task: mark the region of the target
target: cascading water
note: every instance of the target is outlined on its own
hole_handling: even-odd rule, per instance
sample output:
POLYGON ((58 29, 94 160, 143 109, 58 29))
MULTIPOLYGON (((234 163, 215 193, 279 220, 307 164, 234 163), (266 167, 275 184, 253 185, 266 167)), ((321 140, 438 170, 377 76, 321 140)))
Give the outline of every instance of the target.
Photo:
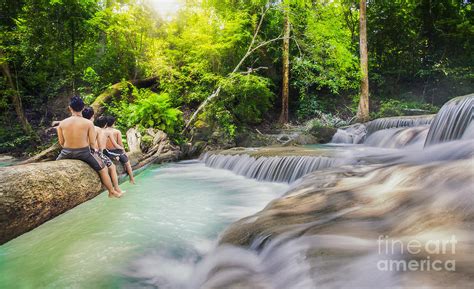
POLYGON ((474 94, 467 95, 455 98, 445 104, 436 116, 431 126, 426 139, 425 146, 428 146, 434 144, 463 138, 463 134, 472 135, 472 126, 470 126, 473 120, 474 94), (469 128, 468 132, 465 131, 469 128))
POLYGON ((380 130, 376 131, 369 136, 367 138, 364 142, 364 145, 368 146, 390 148, 400 148, 411 145, 416 145, 420 147, 423 147, 429 128, 428 126, 415 126, 417 127, 399 128, 393 128, 380 130))
POLYGON ((261 181, 282 182, 286 182, 290 183, 311 172, 343 164, 343 159, 332 158, 323 156, 293 156, 253 157, 245 154, 241 155, 226 155, 205 153, 200 159, 209 167, 229 170, 239 175, 254 179, 261 181))
POLYGON ((239 244, 250 235, 251 251, 224 244, 198 265, 191 288, 235 288, 270 288, 274 289, 327 288, 470 288, 474 271, 474 235, 471 228, 474 215, 474 200, 471 196, 473 160, 455 160, 444 164, 430 163, 426 157, 427 164, 411 166, 405 164, 365 169, 353 168, 324 172, 316 172, 306 176, 283 197, 273 201, 265 210, 242 220, 230 227, 224 234, 225 241, 239 244), (326 186, 317 186, 329 174, 339 176, 325 180, 326 186), (411 250, 419 243, 416 251, 411 250), (443 247, 435 245, 443 243, 443 247))
POLYGON ((419 126, 430 125, 433 120, 434 115, 423 115, 421 116, 415 116, 395 117, 381 118, 370 121, 366 124, 367 130, 368 135, 380 130, 388 129, 392 128, 409 127, 414 127, 419 126))
POLYGON ((342 128, 338 129, 334 136, 332 138, 331 143, 350 144, 357 144, 362 143, 367 133, 367 127, 363 124, 355 124, 344 128, 342 128))
MULTIPOLYGON (((414 116, 392 117, 376 119, 364 124, 357 124, 344 128, 338 129, 331 142, 334 143, 357 144, 366 143, 367 138, 377 132, 393 129, 392 132, 397 128, 423 127, 428 126, 432 121, 435 115, 423 115, 421 116, 414 116)), ((379 133, 378 139, 383 134, 384 133, 379 133)), ((380 144, 375 146, 381 146, 380 144)))
POLYGON ((122 200, 108 201, 100 197, 85 203, 0 247, 0 288, 141 288, 198 289, 247 288, 258 289, 365 288, 471 288, 474 272, 474 236, 471 223, 474 218, 472 191, 474 147, 472 113, 472 96, 454 100, 443 107, 428 131, 429 118, 418 117, 411 120, 381 120, 373 123, 369 134, 366 125, 352 125, 352 131, 341 137, 346 142, 360 145, 333 146, 306 156, 289 155, 273 156, 210 154, 203 155, 201 162, 185 162, 152 168, 137 177, 138 185, 123 185, 127 192, 122 200), (455 273, 443 267, 443 272, 422 270, 385 270, 377 266, 391 260, 401 264, 412 262, 433 268, 433 261, 447 264, 452 260, 456 261, 455 273), (449 240, 456 237, 456 254, 433 253, 428 245, 433 240, 449 240), (407 253, 406 246, 418 241, 424 249, 416 254, 407 253), (391 247, 385 240, 395 240, 404 247, 391 247), (283 183, 257 182, 251 178, 283 183), (220 233, 220 245, 215 242, 220 233))

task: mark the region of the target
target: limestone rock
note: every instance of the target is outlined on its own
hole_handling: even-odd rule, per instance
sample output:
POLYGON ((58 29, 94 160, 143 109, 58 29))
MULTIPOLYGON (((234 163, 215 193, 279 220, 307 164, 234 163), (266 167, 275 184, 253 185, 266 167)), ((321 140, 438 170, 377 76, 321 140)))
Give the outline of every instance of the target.
POLYGON ((431 232, 445 228, 449 228, 455 232, 470 229, 473 213, 472 184, 474 165, 471 159, 452 161, 441 165, 436 163, 424 165, 394 165, 389 167, 377 165, 358 167, 342 167, 312 173, 305 176, 284 195, 268 204, 266 208, 252 216, 247 217, 231 225, 221 236, 220 243, 229 243, 234 245, 247 247, 263 237, 269 240, 284 233, 295 232, 294 238, 304 235, 339 235, 376 240, 378 236, 385 235, 394 237, 431 232))

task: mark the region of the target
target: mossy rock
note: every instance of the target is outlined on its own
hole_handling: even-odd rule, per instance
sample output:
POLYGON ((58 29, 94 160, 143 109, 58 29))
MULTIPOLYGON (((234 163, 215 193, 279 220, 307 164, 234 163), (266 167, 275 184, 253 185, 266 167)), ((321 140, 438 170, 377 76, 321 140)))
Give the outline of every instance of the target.
POLYGON ((194 127, 193 132, 193 139, 197 141, 208 141, 212 136, 213 132, 213 128, 209 124, 202 120, 197 120, 194 127))
POLYGON ((317 143, 329 143, 331 140, 334 134, 336 133, 337 129, 333 127, 323 126, 314 126, 309 129, 308 132, 310 134, 316 138, 317 143))
POLYGON ((254 133, 249 131, 245 131, 245 132, 240 133, 236 136, 235 141, 237 146, 242 147, 259 147, 275 145, 279 144, 278 140, 274 138, 265 135, 254 133))

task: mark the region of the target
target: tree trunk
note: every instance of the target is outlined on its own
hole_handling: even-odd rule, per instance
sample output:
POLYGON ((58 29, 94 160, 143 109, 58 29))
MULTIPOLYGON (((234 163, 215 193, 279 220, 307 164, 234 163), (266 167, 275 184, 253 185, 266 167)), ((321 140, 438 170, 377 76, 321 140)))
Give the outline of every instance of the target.
POLYGON ((282 87, 282 108, 279 121, 283 124, 288 122, 289 118, 288 115, 289 87, 289 59, 290 37, 290 32, 289 9, 289 4, 284 5, 284 10, 285 15, 284 22, 284 27, 283 50, 283 64, 282 87))
POLYGON ((357 119, 361 122, 365 122, 369 120, 369 91, 368 68, 368 61, 367 38, 366 15, 366 0, 360 0, 360 60, 362 77, 361 82, 360 98, 357 115, 357 119))
MULTIPOLYGON (((237 65, 236 65, 231 73, 229 73, 228 77, 232 77, 236 73, 237 73, 240 68, 243 64, 246 59, 254 52, 263 47, 269 44, 282 39, 280 36, 276 38, 262 42, 256 45, 256 39, 258 35, 265 16, 268 9, 263 11, 260 19, 246 53, 241 59, 237 65)), ((206 106, 211 101, 218 96, 222 88, 220 85, 213 92, 213 93, 204 100, 186 123, 185 127, 181 133, 186 133, 198 115, 206 106)))
POLYGON ((2 74, 3 74, 6 80, 7 84, 10 88, 11 92, 10 94, 13 105, 14 105, 15 111, 19 119, 23 129, 26 134, 31 135, 34 133, 24 113, 23 109, 20 95, 18 90, 14 83, 7 61, 4 57, 3 51, 0 48, 0 65, 2 70, 2 74))
MULTIPOLYGON (((0 245, 30 230, 80 204, 97 196, 103 189, 99 176, 90 166, 80 160, 61 160, 11 166, 0 169, 0 245)), ((128 154, 135 175, 144 170, 149 164, 176 161, 181 157, 181 153, 177 147, 171 144, 167 135, 161 131, 153 131, 153 143, 146 153, 137 150, 132 154, 128 154)), ((128 178, 119 163, 115 162, 119 176, 119 181, 124 181, 128 178)), ((47 155, 52 156, 51 150, 47 155)), ((129 139, 129 132, 126 137, 129 139)))
MULTIPOLYGON (((111 86, 96 98, 92 105, 91 105, 95 112, 95 116, 98 117, 103 113, 105 104, 115 98, 119 96, 122 89, 125 88, 123 82, 119 82, 111 86)), ((158 83, 158 77, 152 77, 144 79, 138 80, 133 80, 129 82, 138 88, 143 88, 150 87, 158 83)))

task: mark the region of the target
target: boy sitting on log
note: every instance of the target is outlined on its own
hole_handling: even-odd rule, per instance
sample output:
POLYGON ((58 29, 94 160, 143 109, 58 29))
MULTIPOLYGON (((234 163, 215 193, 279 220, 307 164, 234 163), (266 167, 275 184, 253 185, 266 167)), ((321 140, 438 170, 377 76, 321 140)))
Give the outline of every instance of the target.
POLYGON ((122 136, 121 132, 113 127, 115 123, 115 118, 112 116, 106 116, 107 127, 103 130, 107 138, 106 149, 103 151, 106 156, 117 159, 121 162, 130 178, 130 183, 135 184, 132 168, 128 158, 125 152, 124 146, 122 140, 122 136))
POLYGON ((69 110, 72 115, 59 123, 57 130, 59 143, 62 148, 61 152, 57 158, 57 160, 68 159, 77 159, 85 162, 98 172, 102 182, 108 191, 109 193, 109 197, 120 197, 121 193, 116 191, 113 186, 106 167, 101 159, 91 153, 91 148, 97 151, 95 128, 92 122, 82 117, 82 112, 84 108, 84 102, 80 97, 75 96, 70 100, 69 110))
MULTIPOLYGON (((116 191, 122 194, 122 192, 119 186, 117 172, 116 167, 113 163, 108 157, 104 155, 102 151, 106 148, 106 137, 102 130, 102 128, 106 125, 106 121, 103 117, 99 117, 95 122, 96 146, 99 150, 94 150, 91 146, 91 151, 93 155, 97 155, 103 162, 107 166, 110 177, 112 181, 114 187, 116 191)), ((94 122, 94 111, 92 107, 86 107, 82 112, 83 117, 94 122)))

